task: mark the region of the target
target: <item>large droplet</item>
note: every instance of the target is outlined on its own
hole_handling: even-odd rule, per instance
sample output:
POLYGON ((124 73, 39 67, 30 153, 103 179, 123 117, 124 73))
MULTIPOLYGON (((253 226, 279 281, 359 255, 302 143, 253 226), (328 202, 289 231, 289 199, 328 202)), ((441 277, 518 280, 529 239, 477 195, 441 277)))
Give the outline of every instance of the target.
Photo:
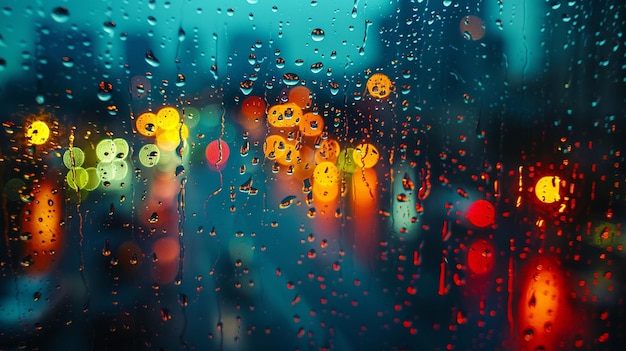
POLYGON ((63 23, 67 21, 68 20, 70 15, 69 11, 66 7, 60 6, 61 7, 57 7, 52 10, 51 16, 55 21, 59 23, 63 23))
POLYGON ((325 36, 325 33, 323 29, 319 28, 314 28, 311 34, 312 41, 313 40, 318 42, 323 40, 325 36))
POLYGON ((152 51, 148 49, 146 52, 145 59, 145 61, 153 67, 158 67, 160 64, 159 60, 157 58, 152 51))

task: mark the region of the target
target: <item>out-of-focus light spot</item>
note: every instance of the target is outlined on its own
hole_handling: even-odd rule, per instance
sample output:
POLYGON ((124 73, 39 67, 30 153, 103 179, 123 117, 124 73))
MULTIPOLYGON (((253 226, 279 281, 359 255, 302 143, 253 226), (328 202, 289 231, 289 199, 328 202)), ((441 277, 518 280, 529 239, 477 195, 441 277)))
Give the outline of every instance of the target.
POLYGON ((4 192, 10 201, 17 201, 21 199, 22 194, 26 192, 27 188, 24 181, 18 178, 11 178, 4 186, 4 192))
POLYGON ((460 31, 464 38, 468 40, 472 40, 476 41, 481 39, 485 33, 485 27, 484 23, 481 18, 473 15, 469 15, 463 17, 460 22, 460 31))
POLYGON ((264 153, 266 158, 270 160, 274 160, 281 157, 285 154, 286 150, 286 140, 282 136, 278 135, 271 135, 266 138, 263 147, 264 153))
POLYGON ((386 98, 390 95, 393 89, 393 85, 389 77, 385 75, 380 73, 376 73, 371 76, 368 80, 366 84, 367 89, 369 94, 375 98, 381 99, 386 98))
POLYGON ((175 129, 179 125, 180 121, 180 115, 178 111, 175 107, 170 106, 166 106, 162 108, 157 112, 157 126, 165 130, 170 130, 175 129))
POLYGON ((94 167, 89 167, 84 170, 86 171, 88 176, 88 180, 86 184, 83 187, 84 190, 91 191, 95 190, 99 185, 100 183, 100 177, 96 168, 94 167))
POLYGON ((302 110, 297 104, 290 102, 288 103, 271 106, 268 112, 267 117, 268 122, 271 126, 276 127, 294 127, 298 125, 301 121, 303 115, 302 110))
POLYGON ((318 136, 322 133, 324 126, 324 121, 322 117, 318 114, 312 112, 308 112, 303 116, 302 120, 299 125, 299 128, 302 134, 306 136, 318 136))
POLYGON ((154 136, 158 130, 157 121, 157 115, 151 112, 145 112, 140 114, 135 121, 135 125, 139 134, 146 136, 154 136))
POLYGON ((130 150, 128 143, 125 139, 121 138, 114 138, 113 141, 116 147, 116 151, 115 158, 120 159, 126 159, 130 150))
POLYGON ((197 108, 193 107, 185 107, 184 110, 184 118, 183 120, 185 125, 190 129, 196 127, 200 121, 201 117, 201 113, 200 112, 197 108))
POLYGON ((537 350, 539 346, 547 350, 556 348, 559 338, 559 333, 568 327, 563 317, 567 316, 565 303, 564 278, 559 267, 553 260, 543 256, 539 256, 528 261, 521 276, 521 287, 518 305, 518 339, 522 349, 537 350))
POLYGON ((354 173, 357 168, 357 166, 354 160, 354 148, 348 148, 341 151, 337 159, 337 165, 340 171, 351 174, 354 173))
POLYGON ((141 164, 146 167, 152 167, 156 165, 160 161, 161 152, 158 147, 154 144, 146 144, 139 150, 138 154, 138 158, 141 164))
POLYGON ((214 140, 208 144, 206 149, 205 154, 209 167, 215 170, 221 170, 223 165, 227 162, 230 154, 230 149, 228 145, 225 141, 221 140, 214 140))
POLYGON ((325 161, 320 163, 315 167, 313 175, 314 179, 314 183, 324 186, 328 186, 338 184, 340 175, 339 170, 335 164, 329 161, 325 161))
POLYGON ((75 167, 74 169, 70 169, 67 173, 66 177, 66 181, 69 187, 77 191, 84 188, 88 183, 89 179, 89 174, 84 168, 80 167, 75 167))
POLYGON ((306 109, 312 107, 311 93, 309 89, 303 86, 296 86, 289 91, 288 98, 289 102, 294 103, 302 109, 306 109))
POLYGON ((95 153, 98 160, 105 162, 110 162, 114 159, 116 155, 117 149, 115 142, 111 139, 102 139, 96 146, 95 153))
POLYGON ((537 181, 535 188, 535 195, 541 202, 549 204, 560 200, 560 185, 561 179, 557 176, 544 176, 537 181))
POLYGON ((180 128, 171 129, 169 130, 159 129, 156 138, 156 142, 160 150, 165 151, 171 151, 175 150, 177 146, 179 146, 182 136, 182 140, 187 139, 189 135, 189 131, 188 127, 184 124, 180 125, 179 123, 180 128))
POLYGON ((341 150, 339 144, 336 140, 332 139, 324 139, 319 145, 319 147, 316 147, 315 158, 315 162, 319 164, 319 163, 327 161, 334 163, 336 163, 341 150))
POLYGON ((493 269, 495 262, 496 252, 491 243, 483 239, 479 239, 470 244, 467 255, 467 265, 470 271, 480 275, 488 273, 493 269))
POLYGON ((243 100, 241 109, 241 113, 248 119, 256 119, 261 118, 265 114, 265 110, 266 106, 265 102, 262 97, 256 96, 250 96, 243 100))
POLYGON ((37 145, 41 145, 45 143, 49 139, 50 135, 50 129, 46 123, 42 121, 35 121, 27 126, 26 131, 26 137, 28 141, 32 144, 37 145))
POLYGON ((370 168, 377 164, 380 155, 377 148, 373 145, 368 143, 363 143, 358 145, 354 148, 353 157, 355 164, 359 167, 370 168))
POLYGON ((467 211, 466 217, 470 223, 477 227, 482 228, 489 226, 495 222, 495 208, 489 201, 485 200, 478 200, 472 203, 467 211))
POLYGON ((339 188, 337 184, 324 185, 317 183, 312 186, 313 199, 317 203, 325 203, 330 202, 338 198, 339 192, 339 188))
POLYGON ((48 180, 44 180, 33 187, 32 192, 34 195, 34 199, 23 207, 20 220, 22 224, 21 230, 22 234, 29 233, 22 255, 20 262, 28 274, 43 274, 49 272, 56 264, 60 255, 59 249, 62 249, 62 239, 63 235, 60 222, 61 224, 63 217, 63 200, 60 192, 57 190, 55 182, 48 180))
POLYGON ((153 252, 157 258, 160 263, 167 263, 176 260, 179 255, 180 246, 178 240, 171 238, 161 238, 156 241, 153 246, 153 252))
POLYGON ((287 141, 285 144, 285 153, 281 157, 277 157, 276 160, 279 164, 286 166, 295 166, 301 160, 300 149, 300 145, 294 142, 287 141))
POLYGON ((83 165, 85 159, 85 155, 82 149, 77 147, 73 147, 65 151, 63 155, 63 162, 66 168, 70 169, 73 167, 79 167, 83 165))

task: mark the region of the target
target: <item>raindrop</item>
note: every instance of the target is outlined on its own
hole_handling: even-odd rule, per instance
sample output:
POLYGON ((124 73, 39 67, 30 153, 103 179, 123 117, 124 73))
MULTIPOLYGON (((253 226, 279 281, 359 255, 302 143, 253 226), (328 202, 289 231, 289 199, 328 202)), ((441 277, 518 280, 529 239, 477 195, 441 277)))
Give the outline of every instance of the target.
POLYGON ((65 56, 62 58, 62 62, 64 66, 68 68, 72 68, 74 66, 74 62, 72 58, 67 56, 65 56))
POLYGON ((318 42, 323 40, 325 36, 325 33, 323 29, 319 28, 314 28, 311 34, 312 40, 318 42))
POLYGON ((67 21, 68 20, 70 15, 69 10, 65 7, 61 6, 53 9, 52 12, 51 16, 55 21, 59 23, 63 23, 67 21))
POLYGON ((148 222, 152 224, 157 223, 159 219, 158 213, 157 212, 153 212, 151 216, 148 218, 148 222))
POLYGON ((153 67, 157 67, 161 64, 160 63, 159 61, 152 51, 148 49, 146 52, 145 58, 146 62, 152 66, 153 67))
POLYGON ((104 21, 103 27, 104 31, 108 33, 111 36, 113 36, 115 31, 116 23, 112 21, 106 21, 105 23, 104 21))
POLYGON ((283 82, 287 85, 291 86, 296 85, 299 81, 299 77, 297 74, 293 73, 285 73, 283 76, 283 82))

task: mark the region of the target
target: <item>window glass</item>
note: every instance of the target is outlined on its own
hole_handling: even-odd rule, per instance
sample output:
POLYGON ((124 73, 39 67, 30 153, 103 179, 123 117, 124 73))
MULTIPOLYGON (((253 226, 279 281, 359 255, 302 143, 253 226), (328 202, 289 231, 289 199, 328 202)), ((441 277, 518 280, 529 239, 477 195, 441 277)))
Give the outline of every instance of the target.
POLYGON ((0 252, 0 349, 58 350, 615 350, 625 342, 626 243, 625 100, 625 7, 620 1, 430 0, 279 1, 257 0, 24 1, 6 0, 0 4, 0 180, 2 192, 2 236, 0 252))

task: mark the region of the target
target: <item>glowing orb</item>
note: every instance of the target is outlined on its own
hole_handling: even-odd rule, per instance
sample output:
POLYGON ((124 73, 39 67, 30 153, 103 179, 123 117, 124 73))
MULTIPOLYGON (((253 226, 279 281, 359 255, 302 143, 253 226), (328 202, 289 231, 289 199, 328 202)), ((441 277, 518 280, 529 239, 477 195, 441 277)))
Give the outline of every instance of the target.
POLYGON ((31 144, 37 145, 41 145, 45 143, 48 139, 50 135, 50 130, 48 126, 45 122, 41 121, 35 121, 29 125, 26 130, 26 136, 28 140, 31 144))
POLYGON ((116 157, 117 147, 115 143, 112 139, 102 139, 96 146, 95 153, 98 160, 105 162, 110 162, 116 157))
POLYGON ((271 126, 278 127, 294 127, 299 124, 301 120, 303 115, 302 110, 297 104, 289 102, 284 104, 271 106, 268 112, 267 117, 268 122, 271 126))
POLYGON ((208 164, 212 169, 220 170, 222 166, 226 163, 229 157, 230 153, 230 149, 228 145, 225 141, 221 140, 214 140, 208 144, 205 153, 208 164))
POLYGON ((491 271, 494 267, 496 254, 494 247, 487 240, 479 239, 469 245, 467 257, 467 265, 470 271, 476 274, 485 274, 491 271))
POLYGON ((312 186, 313 199, 317 202, 329 202, 337 198, 339 194, 339 188, 337 184, 329 185, 322 185, 317 183, 312 186))
POLYGON ((314 179, 314 183, 323 186, 328 186, 338 184, 340 177, 339 169, 337 167, 334 163, 327 161, 320 163, 315 167, 313 174, 314 179))
POLYGON ((79 167, 83 165, 85 159, 85 155, 82 149, 74 146, 71 150, 69 149, 64 152, 63 157, 63 162, 65 166, 69 169, 73 167, 79 167))
POLYGON ((117 139, 113 139, 113 143, 115 144, 116 152, 115 158, 120 159, 124 159, 127 157, 130 150, 128 143, 125 139, 121 138, 115 138, 117 139))
POLYGON ((189 133, 188 127, 184 124, 178 124, 179 128, 167 130, 160 129, 156 137, 156 142, 159 148, 163 151, 171 151, 175 150, 178 145, 188 137, 189 133))
POLYGON ((367 89, 370 95, 376 98, 382 99, 388 97, 393 90, 393 86, 391 80, 385 75, 380 73, 376 73, 371 76, 368 80, 366 84, 367 89))
POLYGON ((139 150, 138 154, 138 158, 141 164, 146 167, 152 167, 159 163, 161 153, 158 147, 154 144, 146 144, 139 150))
POLYGON ((100 180, 103 182, 109 182, 115 179, 116 177, 116 168, 113 163, 112 161, 103 161, 97 164, 97 171, 100 176, 100 180))
POLYGON ((467 212, 466 217, 473 225, 477 227, 482 228, 486 227, 494 223, 495 215, 495 209, 489 201, 485 200, 478 200, 471 204, 467 212))
POLYGON ((157 115, 153 113, 149 112, 145 112, 138 116, 135 121, 135 125, 139 134, 146 136, 152 136, 156 134, 158 128, 157 123, 157 115))
POLYGON ((289 91, 288 98, 290 102, 294 103, 303 109, 310 108, 312 104, 311 96, 310 98, 311 93, 309 89, 303 86, 296 86, 289 91))
POLYGON ((77 191, 84 188, 88 183, 89 179, 89 174, 83 167, 77 167, 73 170, 69 170, 66 176, 66 181, 69 187, 77 191))
POLYGON ((287 166, 291 165, 295 165, 299 163, 301 159, 300 152, 300 145, 296 143, 288 141, 285 145, 285 153, 281 157, 277 157, 276 160, 279 164, 287 166))
POLYGON ((331 163, 336 163, 341 150, 339 144, 336 140, 332 139, 325 139, 320 143, 318 147, 316 145, 315 158, 315 162, 319 164, 320 163, 326 161, 333 162, 331 163))
POLYGON ((281 136, 277 135, 271 135, 267 137, 263 146, 264 153, 266 158, 270 160, 274 160, 281 157, 285 154, 286 150, 286 143, 285 139, 281 136))
POLYGON ((553 203, 560 200, 560 196, 559 192, 561 179, 557 176, 546 176, 539 179, 536 184, 535 189, 535 194, 537 198, 541 201, 545 203, 553 203))
POLYGON ((185 107, 183 111, 184 113, 184 124, 189 128, 193 128, 198 125, 200 121, 201 115, 200 111, 196 108, 192 107, 185 107))
POLYGON ((175 107, 167 106, 160 109, 157 113, 157 126, 162 129, 167 130, 175 129, 181 121, 180 120, 180 115, 178 111, 175 107))
POLYGON ((353 157, 355 164, 359 167, 370 168, 377 164, 380 155, 377 149, 373 144, 363 143, 358 145, 354 148, 353 157))
POLYGON ((481 18, 472 15, 468 15, 463 17, 460 22, 460 31, 463 36, 468 40, 472 40, 476 41, 481 39, 485 33, 485 27, 484 23, 481 18))
POLYGON ((517 322, 519 329, 518 339, 523 348, 528 347, 529 350, 536 350, 540 347, 547 350, 556 349, 560 331, 568 328, 564 313, 567 309, 567 292, 565 288, 565 278, 558 264, 552 259, 542 256, 533 258, 526 263, 522 273, 519 278, 521 285, 519 295, 517 322))
POLYGON ((354 173, 357 167, 357 166, 353 158, 354 148, 348 148, 341 151, 337 159, 337 165, 340 171, 347 173, 354 173))
POLYGON ((85 169, 87 173, 88 177, 88 181, 87 182, 83 187, 84 190, 91 191, 95 190, 98 187, 100 183, 100 177, 96 168, 94 167, 90 167, 85 169))
POLYGON ((311 112, 307 112, 303 117, 299 125, 300 132, 306 136, 317 136, 321 134, 323 130, 324 126, 324 121, 322 117, 318 114, 311 112))
POLYGON ((266 105, 264 100, 260 97, 256 96, 250 96, 243 100, 241 110, 242 114, 246 117, 250 119, 257 119, 261 117, 265 114, 265 109, 266 105))

